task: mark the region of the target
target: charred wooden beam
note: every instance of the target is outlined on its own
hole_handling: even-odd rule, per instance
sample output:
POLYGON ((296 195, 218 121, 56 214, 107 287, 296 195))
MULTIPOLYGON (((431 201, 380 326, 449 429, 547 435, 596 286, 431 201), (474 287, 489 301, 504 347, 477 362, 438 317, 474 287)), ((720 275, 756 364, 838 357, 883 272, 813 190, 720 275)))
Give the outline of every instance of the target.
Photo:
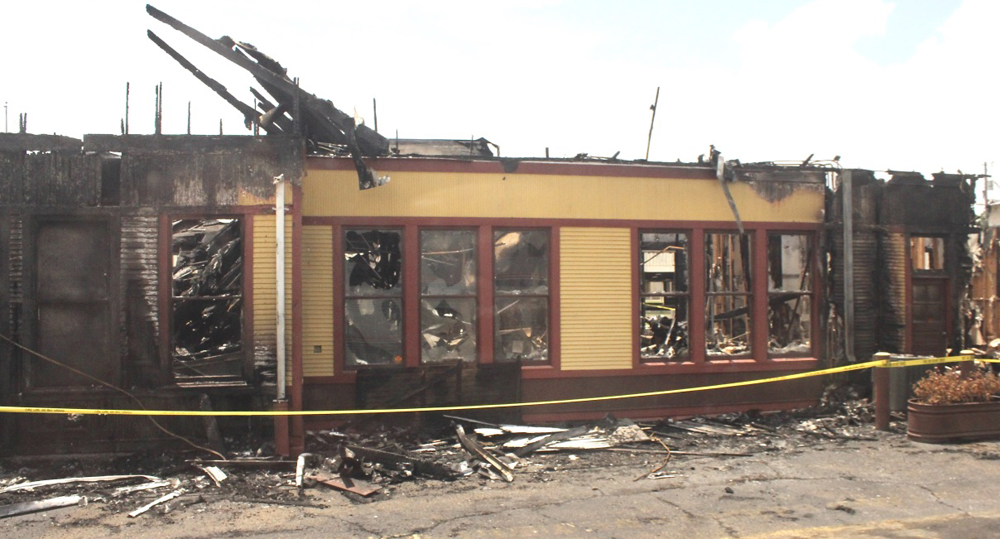
POLYGON ((243 115, 246 127, 249 128, 253 125, 257 112, 250 106, 245 104, 228 92, 225 86, 210 77, 198 68, 160 38, 153 31, 148 30, 147 35, 149 39, 202 82, 235 108, 243 115))
MULTIPOLYGON (((328 142, 345 143, 347 136, 347 121, 350 116, 334 107, 332 103, 300 89, 284 75, 272 71, 243 54, 232 49, 235 42, 230 39, 223 42, 211 38, 148 4, 146 12, 156 19, 183 33, 195 41, 248 71, 263 84, 268 92, 278 98, 279 102, 286 103, 292 99, 281 99, 286 96, 294 98, 297 94, 301 100, 304 115, 323 130, 313 132, 318 136, 330 136, 333 140, 324 140, 328 142), (273 86, 277 93, 271 91, 273 86)), ((388 150, 388 140, 369 128, 362 126, 357 129, 358 148, 363 155, 374 156, 385 154, 388 150)))

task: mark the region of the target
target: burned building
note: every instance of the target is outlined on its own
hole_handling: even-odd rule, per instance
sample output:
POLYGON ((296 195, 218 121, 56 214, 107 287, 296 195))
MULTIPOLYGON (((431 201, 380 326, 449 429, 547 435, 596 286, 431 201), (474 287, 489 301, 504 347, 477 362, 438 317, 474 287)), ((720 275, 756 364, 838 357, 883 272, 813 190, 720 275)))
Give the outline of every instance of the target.
MULTIPOLYGON (((864 171, 841 171, 834 163, 742 164, 713 152, 694 163, 502 157, 489 140, 388 140, 325 101, 301 89, 280 64, 251 45, 228 38, 212 39, 150 6, 149 14, 249 72, 268 95, 255 89, 259 109, 243 104, 150 31, 149 38, 244 115, 254 136, 87 135, 82 141, 24 134, 0 136, 0 331, 0 403, 20 406, 175 409, 288 409, 272 423, 278 453, 301 452, 305 429, 326 427, 344 419, 294 412, 565 400, 686 388, 813 371, 840 361, 863 360, 878 350, 933 354, 958 344, 959 302, 970 270, 963 241, 973 217, 967 177, 942 175, 929 182, 900 173, 883 183, 864 171)), ((754 385, 625 400, 553 403, 511 411, 527 421, 573 421, 614 414, 636 418, 796 408, 818 401, 822 380, 807 377, 772 386, 754 385)), ((141 417, 1 415, 4 448, 13 452, 122 451, 165 440, 166 433, 141 417)), ((161 418, 172 432, 198 434, 201 422, 187 418, 161 418)))

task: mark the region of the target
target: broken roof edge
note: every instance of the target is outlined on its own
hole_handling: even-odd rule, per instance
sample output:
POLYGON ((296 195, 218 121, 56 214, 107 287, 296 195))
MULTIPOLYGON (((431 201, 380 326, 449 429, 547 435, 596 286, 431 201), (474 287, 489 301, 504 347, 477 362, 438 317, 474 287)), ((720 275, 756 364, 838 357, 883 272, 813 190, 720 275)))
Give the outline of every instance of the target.
MULTIPOLYGON (((603 159, 525 157, 521 158, 474 156, 400 156, 364 158, 370 165, 383 172, 419 171, 424 172, 471 172, 484 173, 599 176, 604 175, 626 177, 674 178, 681 179, 717 179, 715 166, 710 163, 656 162, 641 160, 632 161, 603 159)), ((760 181, 821 184, 825 182, 825 174, 835 170, 827 167, 805 167, 754 165, 736 165, 737 177, 740 181, 760 181), (761 177, 760 172, 770 173, 761 177)), ((348 170, 352 168, 349 157, 311 154, 307 156, 307 168, 335 170, 348 170)))
POLYGON ((83 144, 80 139, 61 135, 51 134, 11 133, 0 133, 0 151, 81 151, 83 144))

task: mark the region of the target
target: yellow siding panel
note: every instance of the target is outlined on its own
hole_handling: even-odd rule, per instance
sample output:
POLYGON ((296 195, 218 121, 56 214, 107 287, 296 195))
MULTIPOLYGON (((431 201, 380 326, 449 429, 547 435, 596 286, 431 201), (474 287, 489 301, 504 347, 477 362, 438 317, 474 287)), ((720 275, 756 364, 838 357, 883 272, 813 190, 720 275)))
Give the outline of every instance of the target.
MULTIPOLYGON (((615 219, 664 221, 679 220, 733 222, 734 218, 719 182, 713 179, 689 179, 438 172, 392 172, 391 182, 377 189, 358 191, 356 173, 352 171, 310 170, 303 181, 303 208, 305 216, 374 216, 615 219)), ((822 188, 800 188, 781 200, 769 201, 746 183, 734 182, 729 187, 743 221, 819 223, 823 221, 824 193, 822 188)), ((583 238, 583 246, 593 240, 583 238)))
POLYGON ((303 315, 303 368, 304 376, 334 376, 333 278, 333 245, 332 226, 303 226, 303 250, 302 273, 303 295, 302 301, 303 315))
MULTIPOLYGON (((276 281, 276 226, 274 216, 259 215, 253 217, 253 266, 254 342, 255 354, 275 358, 277 306, 276 281)), ((285 216, 285 288, 286 336, 286 382, 291 385, 292 324, 292 216, 285 216)))
POLYGON ((630 229, 624 228, 566 227, 560 229, 560 284, 561 370, 628 369, 632 367, 632 344, 633 332, 632 309, 632 254, 630 229))

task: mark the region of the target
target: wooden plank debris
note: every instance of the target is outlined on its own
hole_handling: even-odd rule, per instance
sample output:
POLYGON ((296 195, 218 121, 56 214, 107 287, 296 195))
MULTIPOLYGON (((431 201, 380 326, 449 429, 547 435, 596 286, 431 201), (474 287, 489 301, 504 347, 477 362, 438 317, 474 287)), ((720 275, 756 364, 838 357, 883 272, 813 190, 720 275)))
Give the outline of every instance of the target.
POLYGON ((127 515, 131 518, 134 518, 139 516, 150 510, 151 508, 181 496, 186 491, 183 489, 178 489, 159 498, 145 505, 134 510, 127 515))
POLYGON ((144 479, 151 482, 161 480, 160 478, 147 475, 114 475, 108 476, 74 477, 70 478, 43 480, 16 484, 0 489, 0 494, 24 490, 31 490, 41 487, 77 483, 111 482, 135 479, 144 479))
POLYGON ((370 496, 380 491, 381 487, 344 477, 336 477, 320 473, 307 476, 307 478, 335 489, 354 493, 364 497, 370 496))
POLYGON ((505 481, 510 482, 514 482, 514 476, 510 468, 497 458, 492 455, 476 442, 467 436, 462 426, 457 424, 456 431, 461 445, 471 454, 478 456, 499 472, 505 481))
POLYGON ((39 512, 76 505, 87 502, 85 497, 75 495, 51 498, 44 500, 32 501, 12 504, 0 507, 0 518, 4 518, 39 512))

